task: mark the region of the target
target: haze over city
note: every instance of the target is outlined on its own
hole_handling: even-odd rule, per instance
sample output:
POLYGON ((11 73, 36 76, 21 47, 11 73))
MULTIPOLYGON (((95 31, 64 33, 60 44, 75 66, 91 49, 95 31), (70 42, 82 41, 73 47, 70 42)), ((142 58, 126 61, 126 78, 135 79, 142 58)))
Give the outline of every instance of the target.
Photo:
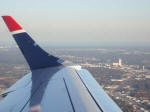
MULTIPOLYGON (((35 39, 39 43, 46 43, 53 46, 149 46, 150 38, 149 40, 150 34, 150 0, 106 0, 108 1, 100 0, 75 0, 77 1, 69 0, 44 0, 46 1, 38 0, 14 0, 12 1, 8 0, 0 1, 0 15, 10 15, 14 17, 21 23, 25 30, 27 30, 35 39)), ((0 20, 0 34, 1 32, 0 44, 5 43, 10 44, 14 43, 12 38, 10 36, 7 29, 4 24, 1 18, 0 20)))

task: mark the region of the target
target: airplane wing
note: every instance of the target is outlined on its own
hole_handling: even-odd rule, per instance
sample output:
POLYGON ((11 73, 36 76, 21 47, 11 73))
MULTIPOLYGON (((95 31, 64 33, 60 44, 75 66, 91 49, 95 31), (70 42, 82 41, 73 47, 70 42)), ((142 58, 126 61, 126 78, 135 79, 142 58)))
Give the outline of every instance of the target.
POLYGON ((42 49, 26 32, 11 16, 3 16, 3 19, 12 35, 19 47, 29 66, 31 71, 2 94, 3 98, 0 102, 0 112, 123 112, 117 105, 104 91, 88 71, 84 69, 82 69, 80 65, 70 64, 65 64, 65 61, 54 56, 49 54, 42 49))

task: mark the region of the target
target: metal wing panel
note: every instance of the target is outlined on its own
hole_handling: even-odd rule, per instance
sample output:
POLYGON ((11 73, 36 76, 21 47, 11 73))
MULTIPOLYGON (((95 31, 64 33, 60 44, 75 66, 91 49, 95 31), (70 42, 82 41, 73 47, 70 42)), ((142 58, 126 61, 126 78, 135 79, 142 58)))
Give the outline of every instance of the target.
POLYGON ((75 69, 66 68, 64 72, 65 75, 64 75, 66 82, 66 83, 68 87, 69 92, 72 100, 75 111, 76 112, 101 112, 101 111, 93 100, 89 93, 80 79, 78 75, 75 70, 75 69))
POLYGON ((18 89, 19 90, 9 93, 9 95, 2 100, 0 102, 0 112, 21 112, 22 108, 23 108, 30 98, 31 92, 30 94, 31 87, 31 83, 26 86, 26 87, 18 89))
POLYGON ((2 92, 2 96, 7 94, 8 93, 15 91, 22 88, 26 87, 31 81, 32 74, 30 73, 29 73, 26 75, 14 84, 3 93, 2 92))
POLYGON ((117 105, 104 91, 99 85, 97 82, 87 70, 83 69, 79 70, 77 70, 78 75, 80 76, 83 82, 91 94, 92 96, 95 100, 97 104, 101 107, 104 112, 122 112, 122 111, 117 105))
POLYGON ((123 112, 119 110, 121 109, 116 108, 117 106, 99 86, 95 81, 91 75, 85 70, 77 70, 69 68, 59 68, 55 67, 57 68, 49 68, 37 70, 26 76, 18 83, 17 83, 10 90, 15 90, 7 95, 0 103, 0 112, 31 112, 35 111, 40 112, 38 111, 49 112, 102 112, 123 112), (102 110, 97 106, 99 105, 101 106, 103 110, 102 110), (23 83, 23 80, 25 80, 25 83, 23 83), (17 84, 21 84, 20 86, 17 84))
POLYGON ((44 112, 73 112, 73 107, 72 109, 71 103, 69 99, 69 97, 66 89, 65 84, 63 79, 59 79, 51 81, 50 81, 48 85, 42 100, 41 103, 41 111, 44 112))

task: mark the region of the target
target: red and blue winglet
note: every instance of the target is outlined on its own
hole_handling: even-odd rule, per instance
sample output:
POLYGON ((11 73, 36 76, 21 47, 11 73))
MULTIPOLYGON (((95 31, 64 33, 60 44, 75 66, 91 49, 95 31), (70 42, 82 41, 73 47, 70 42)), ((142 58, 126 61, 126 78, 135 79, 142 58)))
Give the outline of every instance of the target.
POLYGON ((33 70, 43 68, 57 66, 61 65, 60 60, 60 59, 56 57, 51 55, 46 52, 37 44, 35 42, 23 29, 11 16, 2 16, 3 19, 7 26, 9 30, 13 35, 13 36, 19 47, 26 60, 29 65, 31 70, 33 70))

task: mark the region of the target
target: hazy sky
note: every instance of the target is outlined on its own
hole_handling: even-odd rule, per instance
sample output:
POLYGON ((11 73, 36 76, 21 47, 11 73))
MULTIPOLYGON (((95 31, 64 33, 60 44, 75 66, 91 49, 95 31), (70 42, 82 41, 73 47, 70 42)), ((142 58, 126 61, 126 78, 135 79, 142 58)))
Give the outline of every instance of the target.
MULTIPOLYGON (((14 17, 24 28, 38 43, 43 42, 49 43, 51 45, 85 45, 89 46, 96 45, 104 45, 117 44, 119 45, 128 44, 132 45, 133 44, 141 45, 146 44, 150 44, 150 0, 0 0, 0 15, 10 15, 14 17)), ((6 42, 10 43, 14 42, 3 21, 0 18, 0 42, 6 42)))

